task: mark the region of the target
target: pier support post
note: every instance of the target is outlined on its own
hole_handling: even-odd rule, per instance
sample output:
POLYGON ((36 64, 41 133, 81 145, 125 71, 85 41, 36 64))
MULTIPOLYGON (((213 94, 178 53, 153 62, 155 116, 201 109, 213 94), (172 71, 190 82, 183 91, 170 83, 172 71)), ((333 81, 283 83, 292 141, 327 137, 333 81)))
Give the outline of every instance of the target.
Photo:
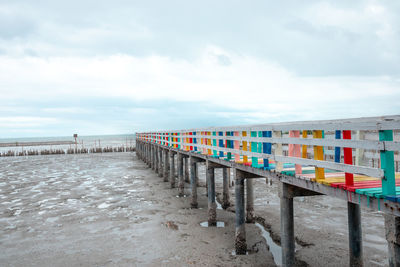
POLYGON ((147 144, 147 153, 148 161, 147 159, 148 163, 148 167, 151 168, 151 162, 152 158, 151 157, 151 145, 149 144, 147 144))
POLYGON ((158 148, 155 144, 154 147, 155 161, 154 163, 155 167, 154 165, 154 170, 156 173, 157 175, 158 171, 158 148))
POLYGON ((348 202, 348 220, 349 242, 350 266, 359 267, 363 266, 362 240, 362 236, 361 215, 360 206, 354 203, 348 202))
POLYGON ((196 165, 196 181, 198 188, 200 186, 199 177, 199 167, 200 166, 196 165))
POLYGON ((159 164, 160 160, 159 153, 159 147, 157 146, 155 146, 156 161, 155 164, 155 171, 158 175, 159 171, 159 164))
POLYGON ((153 171, 154 169, 154 147, 151 143, 150 145, 150 167, 153 171))
POLYGON ((157 158, 156 149, 155 145, 152 145, 152 158, 153 156, 152 167, 153 171, 156 171, 157 162, 157 158))
POLYGON ((197 189, 196 172, 197 166, 196 162, 193 157, 190 157, 189 161, 190 163, 190 174, 191 192, 191 207, 194 208, 198 208, 197 195, 197 189))
POLYGON ((245 222, 244 199, 244 176, 240 170, 234 169, 235 183, 235 213, 236 217, 235 224, 235 251, 237 255, 245 255, 247 251, 246 237, 245 226, 245 222))
POLYGON ((400 265, 400 217, 388 214, 384 214, 385 224, 385 233, 388 244, 389 260, 389 266, 392 267, 399 267, 400 265))
POLYGON ((216 211, 215 186, 214 167, 210 166, 209 161, 207 161, 206 164, 206 177, 208 185, 208 189, 207 187, 208 193, 208 226, 216 226, 216 211))
POLYGON ((159 177, 163 177, 163 162, 164 156, 163 158, 164 149, 160 147, 158 149, 159 153, 158 154, 159 158, 158 171, 158 175, 159 177))
POLYGON ((249 223, 253 223, 255 222, 254 209, 254 199, 253 180, 248 178, 246 180, 246 222, 249 223))
POLYGON ((177 162, 178 172, 178 195, 181 197, 185 196, 184 195, 184 185, 183 168, 183 154, 179 153, 178 154, 177 162))
POLYGON ((168 174, 169 168, 169 151, 170 150, 166 149, 164 151, 164 165, 163 174, 164 180, 162 181, 167 182, 168 182, 168 180, 169 172, 168 174))
POLYGON ((147 146, 147 151, 148 163, 148 167, 151 168, 151 147, 148 143, 147 146))
POLYGON ((229 192, 230 174, 230 168, 224 168, 222 169, 223 173, 223 193, 222 208, 225 209, 229 207, 230 205, 230 196, 229 192))
POLYGON ((170 151, 170 173, 169 171, 170 178, 170 182, 171 188, 175 188, 175 165, 174 152, 170 151))
POLYGON ((149 144, 146 144, 146 162, 149 168, 150 168, 150 149, 149 144))
POLYGON ((189 183, 190 182, 189 175, 189 158, 187 157, 184 158, 185 164, 185 182, 189 183))
POLYGON ((293 197, 289 190, 289 185, 285 183, 280 183, 280 202, 281 224, 281 234, 282 256, 282 265, 287 267, 291 266, 295 266, 295 249, 294 228, 293 205, 293 197))

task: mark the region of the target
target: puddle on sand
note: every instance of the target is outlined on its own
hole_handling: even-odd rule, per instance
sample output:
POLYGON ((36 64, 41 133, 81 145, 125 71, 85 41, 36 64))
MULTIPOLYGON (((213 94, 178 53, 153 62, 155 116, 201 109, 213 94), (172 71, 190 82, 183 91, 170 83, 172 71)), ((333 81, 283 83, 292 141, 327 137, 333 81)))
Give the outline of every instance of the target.
MULTIPOLYGON (((236 250, 233 250, 231 253, 231 255, 236 256, 237 254, 236 255, 236 250)), ((246 255, 249 255, 249 253, 247 250, 246 255)))
POLYGON ((221 203, 220 205, 219 201, 216 200, 217 209, 222 210, 223 209, 221 203))
MULTIPOLYGON (((217 221, 216 224, 216 226, 209 226, 212 227, 216 227, 221 228, 225 227, 225 222, 219 221, 217 221)), ((201 221, 200 226, 205 227, 209 227, 207 220, 206 222, 202 222, 201 221)))
POLYGON ((275 243, 271 237, 269 232, 265 230, 265 228, 260 224, 256 222, 255 224, 261 231, 261 233, 269 247, 269 250, 273 256, 274 262, 275 262, 277 266, 282 266, 282 251, 281 246, 275 243))

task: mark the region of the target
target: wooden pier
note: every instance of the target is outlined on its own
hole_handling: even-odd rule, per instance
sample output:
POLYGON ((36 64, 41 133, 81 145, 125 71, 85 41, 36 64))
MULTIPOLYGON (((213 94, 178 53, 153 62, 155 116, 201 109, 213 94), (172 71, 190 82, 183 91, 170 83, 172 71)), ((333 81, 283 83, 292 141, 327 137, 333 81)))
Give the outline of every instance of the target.
MULTIPOLYGON (((254 217, 252 178, 271 178, 280 182, 279 192, 281 209, 281 231, 282 261, 284 266, 295 266, 295 249, 293 203, 293 198, 301 196, 327 195, 347 201, 349 236, 349 266, 363 266, 361 216, 360 205, 383 213, 385 220, 386 238, 389 244, 389 266, 400 266, 400 176, 397 172, 398 168, 400 145, 400 116, 378 117, 319 121, 312 121, 239 126, 136 133, 136 154, 174 188, 177 176, 179 194, 183 194, 185 178, 190 174, 191 198, 191 208, 197 208, 197 163, 205 163, 208 201, 208 225, 216 225, 217 216, 214 172, 215 168, 223 168, 225 174, 229 168, 233 169, 235 184, 235 206, 236 216, 235 249, 237 254, 246 254, 247 249, 246 242, 245 222, 252 222, 254 217), (190 166, 190 171, 184 171, 184 165, 190 166), (189 164, 183 164, 186 159, 189 164)), ((229 199, 229 190, 224 176, 223 197, 229 199)))

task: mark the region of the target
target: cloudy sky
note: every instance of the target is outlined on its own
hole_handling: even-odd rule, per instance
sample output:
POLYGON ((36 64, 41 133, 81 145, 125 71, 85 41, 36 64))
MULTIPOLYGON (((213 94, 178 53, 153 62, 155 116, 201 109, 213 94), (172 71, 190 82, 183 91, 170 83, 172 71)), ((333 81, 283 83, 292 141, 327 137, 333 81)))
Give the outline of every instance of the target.
POLYGON ((154 129, 175 129, 222 125, 387 115, 400 113, 400 1, 214 1, 137 1, 73 0, 65 1, 43 0, 0 0, 0 137, 54 136, 69 135, 76 132, 82 135, 130 133, 154 129))

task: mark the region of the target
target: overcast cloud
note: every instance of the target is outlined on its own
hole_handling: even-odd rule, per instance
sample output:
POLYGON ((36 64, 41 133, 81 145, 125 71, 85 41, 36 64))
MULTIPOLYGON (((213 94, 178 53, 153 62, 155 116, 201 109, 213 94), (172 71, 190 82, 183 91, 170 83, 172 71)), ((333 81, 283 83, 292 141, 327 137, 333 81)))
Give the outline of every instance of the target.
POLYGON ((170 1, 36 1, 0 0, 0 137, 43 136, 69 135, 76 132, 83 134, 113 134, 158 129, 188 128, 221 125, 385 115, 400 113, 400 1, 394 1, 170 1))

